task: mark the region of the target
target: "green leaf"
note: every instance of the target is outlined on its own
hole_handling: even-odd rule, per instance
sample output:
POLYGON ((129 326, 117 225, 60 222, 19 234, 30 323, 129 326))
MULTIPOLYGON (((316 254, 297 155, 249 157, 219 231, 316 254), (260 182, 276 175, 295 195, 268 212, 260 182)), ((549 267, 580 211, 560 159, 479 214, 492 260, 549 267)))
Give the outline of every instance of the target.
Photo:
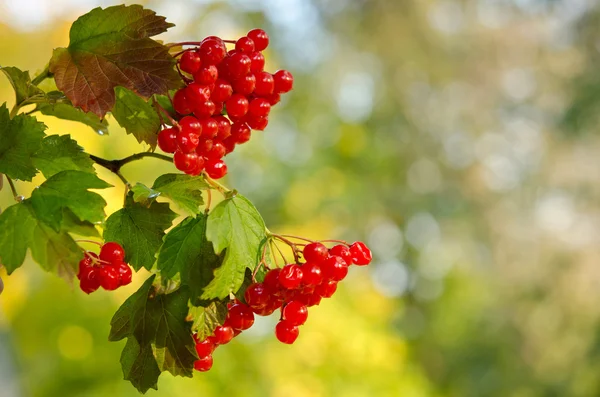
POLYGON ((57 232, 50 227, 39 221, 34 231, 30 247, 33 259, 46 271, 56 273, 67 280, 71 280, 75 275, 77 271, 78 262, 83 258, 83 253, 81 249, 67 232, 57 232))
POLYGON ((16 116, 11 120, 5 103, 0 108, 0 172, 11 178, 29 181, 36 175, 37 171, 33 163, 32 156, 40 149, 46 126, 39 122, 33 117, 22 114, 16 116))
MULTIPOLYGON (((97 133, 101 135, 108 134, 108 124, 105 119, 101 119, 95 114, 91 112, 85 112, 75 107, 70 103, 39 103, 36 109, 45 115, 52 116, 65 120, 79 122, 89 126, 97 133)), ((52 93, 48 93, 49 97, 52 93)))
POLYGON ((211 302, 208 306, 204 307, 191 306, 189 310, 189 317, 193 319, 192 331, 197 333, 197 337, 199 340, 203 340, 207 337, 213 334, 215 328, 218 326, 223 324, 227 315, 227 304, 221 301, 217 301, 215 302, 211 302))
POLYGON ((18 203, 7 208, 0 215, 0 264, 4 265, 9 274, 22 265, 25 259, 27 250, 31 243, 33 236, 33 232, 37 224, 37 221, 32 213, 30 206, 26 203, 18 203))
POLYGON ((159 117, 154 108, 137 94, 123 87, 115 87, 116 102, 112 112, 119 125, 125 129, 128 134, 133 134, 139 143, 146 142, 154 148, 156 147, 158 134, 161 125, 159 117))
POLYGON ((86 221, 80 221, 77 217, 71 210, 67 208, 63 208, 63 214, 61 226, 61 231, 81 236, 90 237, 101 237, 95 225, 90 222, 86 221))
POLYGON ((164 174, 157 179, 151 189, 139 183, 132 188, 134 195, 134 201, 147 204, 155 199, 160 195, 168 198, 180 207, 193 215, 201 213, 200 208, 204 203, 203 201, 202 190, 210 189, 210 186, 200 177, 181 174, 164 174))
POLYGON ((190 295, 193 301, 202 295, 202 291, 213 279, 213 271, 221 265, 223 259, 214 253, 212 245, 206 238, 207 216, 201 215, 196 218, 187 218, 174 228, 166 235, 158 256, 157 267, 164 278, 172 278, 179 272, 182 284, 190 287, 190 295))
POLYGON ((32 193, 31 202, 37 218, 49 225, 55 230, 59 232, 63 216, 62 208, 69 208, 81 221, 100 222, 104 220, 105 216, 104 208, 107 202, 97 193, 89 192, 88 189, 102 189, 112 186, 100 179, 96 175, 80 171, 67 170, 59 173, 51 177, 32 193))
POLYGON ((57 136, 59 135, 52 135, 45 138, 42 142, 42 147, 35 155, 33 160, 35 167, 41 171, 47 179, 61 171, 70 170, 76 170, 91 173, 95 173, 93 166, 93 162, 75 140, 71 139, 69 135, 57 136))
MULTIPOLYGON (((170 98, 166 95, 154 95, 153 98, 155 98, 160 106, 170 114, 171 118, 175 119, 179 117, 174 108, 170 98)), ((170 119, 163 117, 165 124, 171 125, 170 119)), ((176 90, 169 91, 169 93, 172 98, 176 91, 176 90)))
POLYGON ((187 321, 189 292, 186 288, 182 288, 170 294, 157 294, 151 286, 156 276, 152 276, 144 283, 140 289, 124 302, 111 321, 111 328, 109 340, 116 341, 128 337, 128 341, 122 353, 121 360, 125 379, 130 381, 140 392, 144 393, 150 388, 156 388, 158 377, 162 371, 168 371, 175 375, 192 377, 193 363, 197 358, 194 341, 191 334, 191 322, 187 321))
POLYGON ((36 86, 31 83, 31 79, 28 71, 22 71, 15 67, 0 67, 0 69, 7 77, 15 92, 16 98, 16 104, 20 105, 29 98, 38 96, 42 97, 44 96, 44 92, 36 86))
POLYGON ((73 105, 87 111, 91 111, 101 117, 113 108, 115 102, 114 87, 119 86, 127 88, 146 98, 156 94, 166 94, 169 89, 176 88, 182 84, 181 79, 173 67, 175 62, 165 45, 149 38, 165 31, 174 25, 166 22, 164 17, 158 16, 152 11, 137 5, 126 6, 120 5, 103 9, 98 7, 76 20, 71 27, 69 48, 55 48, 50 64, 50 70, 54 75, 57 86, 72 101, 73 105))
POLYGON ((104 235, 105 241, 115 241, 122 245, 126 253, 126 261, 137 270, 143 267, 150 270, 155 261, 155 255, 161 246, 165 230, 169 228, 176 217, 175 213, 170 210, 168 204, 153 202, 149 207, 133 202, 130 195, 126 207, 112 214, 107 220, 104 235))
POLYGON ((257 258, 260 245, 266 235, 266 229, 263 219, 250 201, 239 194, 232 198, 226 199, 214 208, 209 215, 207 226, 207 237, 213 244, 215 252, 220 255, 225 250, 225 257, 222 265, 214 273, 214 278, 205 289, 202 297, 203 299, 224 298, 230 293, 238 291, 243 282, 246 268, 253 270, 258 263, 257 258))
POLYGON ((143 184, 138 182, 130 189, 133 194, 133 200, 145 206, 149 206, 161 193, 147 187, 143 184))

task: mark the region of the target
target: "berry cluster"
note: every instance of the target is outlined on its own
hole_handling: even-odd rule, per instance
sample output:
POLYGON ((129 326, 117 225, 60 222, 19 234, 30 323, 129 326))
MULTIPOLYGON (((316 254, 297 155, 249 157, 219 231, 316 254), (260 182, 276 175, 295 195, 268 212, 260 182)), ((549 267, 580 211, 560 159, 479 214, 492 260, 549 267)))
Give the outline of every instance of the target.
POLYGON ((210 36, 199 42, 197 47, 186 50, 182 52, 178 65, 186 86, 176 92, 172 100, 174 109, 180 117, 171 128, 163 129, 158 136, 158 145, 163 151, 174 154, 174 164, 180 170, 191 175, 198 175, 204 170, 213 179, 222 178, 227 172, 227 167, 223 159, 225 155, 233 151, 236 145, 245 143, 250 139, 252 130, 264 130, 268 124, 271 107, 279 102, 281 94, 289 92, 293 85, 293 77, 288 71, 280 70, 273 74, 264 71, 265 59, 262 53, 268 46, 269 38, 262 29, 254 29, 236 41, 225 41, 215 36, 210 36), (226 42, 235 44, 235 49, 227 51, 226 42))
POLYGON ((331 297, 337 289, 337 283, 346 277, 349 265, 353 264, 361 266, 368 265, 372 258, 371 252, 363 242, 356 242, 351 245, 340 244, 329 249, 321 243, 313 242, 305 246, 302 252, 305 262, 301 264, 288 264, 281 268, 275 268, 268 271, 263 281, 251 284, 246 290, 244 296, 246 303, 236 301, 229 304, 227 317, 224 323, 216 328, 213 335, 203 340, 196 339, 196 348, 199 358, 195 363, 195 369, 199 371, 208 371, 213 365, 212 353, 216 347, 227 343, 244 330, 250 328, 254 322, 254 315, 267 316, 281 308, 280 320, 275 327, 275 334, 280 343, 293 344, 299 335, 299 326, 304 324, 308 317, 308 307, 318 305, 322 299, 331 297))
POLYGON ((101 248, 99 256, 92 252, 86 252, 84 257, 79 263, 79 269, 77 277, 80 281, 80 287, 83 292, 89 294, 97 290, 100 286, 106 290, 111 291, 130 283, 132 279, 132 271, 128 264, 124 263, 125 253, 121 245, 115 242, 107 242, 101 248))

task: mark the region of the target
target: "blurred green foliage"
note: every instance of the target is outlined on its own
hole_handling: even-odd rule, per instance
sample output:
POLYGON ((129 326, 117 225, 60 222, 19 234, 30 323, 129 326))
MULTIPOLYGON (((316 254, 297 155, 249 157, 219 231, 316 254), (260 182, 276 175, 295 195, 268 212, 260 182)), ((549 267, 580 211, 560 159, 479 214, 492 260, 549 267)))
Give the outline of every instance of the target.
MULTIPOLYGON (((196 374, 193 380, 162 376, 156 396, 478 396, 518 397, 559 396, 588 397, 600 395, 600 308, 599 238, 600 234, 600 139, 598 133, 600 8, 592 2, 565 0, 314 0, 202 2, 157 0, 144 3, 178 25, 164 39, 175 42, 215 34, 234 39, 256 25, 265 28, 273 38, 267 61, 268 69, 287 68, 296 76, 295 90, 273 113, 270 126, 232 156, 227 183, 254 201, 271 230, 318 238, 365 239, 373 248, 377 260, 369 269, 355 269, 337 296, 313 309, 296 345, 284 347, 273 338, 274 319, 261 320, 251 331, 215 354, 215 366, 208 374, 196 374)), ((53 276, 44 275, 30 263, 6 279, 0 305, 0 396, 134 396, 138 393, 122 379, 118 359, 121 345, 107 342, 110 316, 134 288, 85 296, 53 276)), ((0 3, 4 21, 0 29, 0 63, 40 71, 54 47, 67 44, 69 22, 89 9, 74 1, 66 14, 48 13, 32 22, 9 17, 19 7, 0 3)), ((52 133, 71 134, 88 152, 115 159, 139 150, 139 145, 110 119, 111 135, 102 137, 79 125, 40 116, 52 133)), ((150 184, 165 165, 152 160, 126 168, 128 179, 150 184)), ((123 193, 118 187, 106 193, 111 212, 117 209, 123 193)), ((2 101, 14 101, 7 81, 0 78, 2 101)), ((8 189, 0 191, 1 208, 12 202, 8 189)), ((18 183, 19 191, 27 197, 34 184, 18 183)), ((120 186, 112 175, 101 174, 111 183, 120 186)))

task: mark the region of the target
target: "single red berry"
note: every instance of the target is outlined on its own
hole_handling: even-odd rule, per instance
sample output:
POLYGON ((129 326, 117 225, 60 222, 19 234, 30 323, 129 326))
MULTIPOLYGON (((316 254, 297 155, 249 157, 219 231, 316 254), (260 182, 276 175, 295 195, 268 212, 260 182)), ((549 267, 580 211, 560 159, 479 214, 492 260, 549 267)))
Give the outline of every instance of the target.
POLYGON ((281 98, 281 95, 277 93, 274 93, 274 94, 267 96, 266 99, 268 99, 271 106, 273 106, 280 102, 281 98))
POLYGON ((338 256, 331 256, 321 263, 321 267, 324 275, 327 280, 340 281, 344 279, 348 273, 348 266, 346 262, 342 258, 338 256))
POLYGON ((192 116, 184 116, 179 122, 180 132, 192 133, 201 136, 202 134, 202 125, 196 117, 192 116))
POLYGON ((308 307, 319 305, 322 299, 322 298, 317 292, 310 294, 305 294, 301 297, 300 301, 308 307))
POLYGON ((223 345, 228 343, 233 339, 234 335, 234 331, 232 327, 230 326, 217 326, 214 331, 214 339, 215 343, 219 345, 223 345))
POLYGON ((267 34, 264 30, 260 29, 253 29, 247 33, 247 37, 249 37, 254 43, 256 51, 262 51, 268 47, 269 42, 269 38, 267 34))
POLYGON ((290 301, 283 307, 282 312, 283 319, 293 325, 298 326, 303 325, 306 321, 308 317, 308 310, 306 306, 302 303, 298 301, 290 301))
POLYGON ((234 138, 231 136, 223 140, 223 143, 226 149, 226 154, 228 154, 234 151, 235 149, 236 142, 234 138))
POLYGON ((211 139, 215 137, 217 135, 218 131, 218 124, 217 122, 214 118, 211 117, 200 120, 200 121, 202 128, 202 137, 205 139, 211 139))
POLYGON ((231 127, 231 137, 235 140, 236 144, 241 144, 246 142, 250 140, 251 134, 251 130, 247 123, 241 122, 234 122, 231 127))
POLYGON ((265 97, 273 94, 275 84, 273 76, 269 72, 262 71, 255 74, 256 86, 255 84, 254 94, 261 97, 265 97))
POLYGON ((174 153, 177 149, 177 133, 176 129, 172 128, 168 128, 159 132, 158 137, 158 145, 160 149, 167 153, 174 153))
POLYGON ((90 257, 86 255, 85 255, 83 259, 79 262, 77 277, 80 281, 82 277, 82 276, 87 270, 89 268, 92 266, 92 261, 90 257))
POLYGON ((205 169, 210 178, 215 179, 219 179, 223 177, 227 174, 227 166, 223 160, 208 159, 205 163, 205 169))
POLYGON ((119 275, 119 285, 122 286, 130 284, 132 280, 132 271, 130 267, 126 263, 122 262, 117 262, 114 267, 116 268, 119 275))
POLYGON ((264 286, 272 293, 270 294, 275 294, 279 292, 282 287, 279 281, 279 275, 282 269, 278 268, 274 268, 267 272, 263 281, 264 286))
POLYGON ((248 54, 254 52, 255 48, 255 45, 253 40, 246 36, 244 36, 237 40, 235 47, 236 51, 243 53, 247 53, 248 54))
POLYGON ((125 257, 125 252, 123 248, 119 243, 115 242, 106 242, 101 248, 99 256, 99 259, 106 262, 111 263, 123 261, 125 257))
POLYGON ((293 344, 297 338, 299 334, 299 328, 296 326, 285 320, 281 320, 283 321, 279 321, 275 328, 275 334, 278 340, 285 344, 293 344))
POLYGON ((118 288, 120 283, 119 280, 119 274, 116 268, 111 266, 107 266, 103 265, 99 269, 100 284, 105 290, 110 291, 114 290, 118 288))
POLYGON ((183 129, 177 136, 177 142, 179 150, 185 153, 190 153, 194 151, 198 145, 200 138, 198 134, 194 132, 189 129, 183 129))
POLYGON ((210 39, 206 38, 201 44, 199 50, 200 55, 203 65, 215 65, 221 62, 225 58, 227 51, 226 47, 222 40, 214 38, 215 39, 210 39))
POLYGON ((268 117, 254 117, 250 115, 248 115, 247 114, 246 121, 248 125, 252 130, 256 130, 263 131, 267 126, 269 121, 268 117))
POLYGON ((329 254, 332 256, 338 256, 342 258, 348 265, 352 265, 352 256, 349 248, 345 245, 340 244, 333 247, 329 250, 329 254))
POLYGON ((174 153, 174 163, 177 169, 181 171, 186 173, 193 170, 198 164, 198 160, 199 156, 195 153, 185 153, 179 150, 174 153))
POLYGON ((248 112, 249 102, 247 98, 243 95, 239 94, 233 94, 225 103, 228 115, 235 117, 242 117, 248 112))
POLYGON ((327 281, 317 286, 314 293, 319 295, 324 298, 329 298, 336 292, 337 288, 337 282, 333 281, 327 281))
POLYGON ((199 358, 201 359, 210 356, 213 352, 215 348, 215 346, 210 339, 207 338, 202 341, 197 342, 195 348, 199 358))
POLYGON ((292 290, 297 288, 301 285, 303 277, 303 272, 300 266, 293 264, 288 264, 281 269, 279 276, 279 281, 282 286, 288 290, 292 290))
POLYGON ((226 324, 230 326, 234 329, 241 330, 245 330, 249 328, 253 325, 254 321, 254 314, 250 308, 247 305, 240 303, 235 304, 229 309, 226 324))
POLYGON ((328 258, 329 254, 328 253, 329 251, 326 246, 321 243, 317 242, 313 242, 306 245, 303 250, 303 256, 307 262, 312 262, 319 263, 323 261, 328 258))
POLYGON ((265 306, 269 303, 269 292, 266 288, 263 283, 254 283, 249 285, 245 292, 244 297, 247 303, 253 310, 261 308, 265 306))
POLYGON ((209 86, 215 83, 218 77, 218 68, 214 65, 208 65, 200 68, 193 74, 194 80, 197 83, 202 85, 209 86))
POLYGON ((221 115, 223 111, 224 107, 224 106, 223 102, 215 102, 215 110, 213 114, 214 115, 221 115))
POLYGON ((251 69, 251 60, 249 56, 245 54, 240 52, 236 52, 229 57, 227 65, 228 69, 229 76, 233 78, 238 78, 245 75, 249 74, 251 69))
POLYGON ((270 103, 266 99, 262 98, 256 98, 249 102, 248 113, 252 118, 258 118, 267 117, 270 111, 271 107, 270 103))
POLYGON ((213 144, 213 140, 209 139, 201 139, 196 149, 196 153, 200 156, 201 156, 205 157, 208 152, 212 149, 213 144))
POLYGON ((265 64, 265 60, 264 56, 261 52, 257 51, 256 51, 249 55, 249 56, 251 60, 251 72, 254 73, 262 72, 264 69, 265 64))
POLYGON ((209 86, 196 83, 192 83, 187 86, 185 93, 187 101, 188 99, 188 104, 193 108, 198 104, 205 102, 209 100, 211 95, 211 91, 209 86))
POLYGON ((307 262, 302 266, 303 274, 303 283, 307 286, 315 287, 323 282, 323 278, 322 270, 320 265, 314 262, 307 262))
POLYGON ((178 90, 175 94, 173 98, 173 106, 176 112, 182 115, 191 114, 192 110, 187 100, 185 93, 185 88, 183 88, 178 90))
POLYGON ((185 51, 179 60, 179 66, 181 70, 187 73, 192 74, 196 72, 200 68, 202 63, 200 55, 195 51, 185 51))
POLYGON ((288 71, 284 70, 278 70, 274 75, 274 79, 275 85, 274 92, 279 93, 286 93, 292 90, 293 86, 293 78, 292 74, 288 71))
POLYGON ((80 289, 87 294, 89 294, 97 290, 100 286, 99 268, 95 267, 87 267, 81 275, 80 284, 80 289))
POLYGON ((226 152, 226 148, 224 144, 220 142, 214 142, 211 149, 206 153, 205 157, 210 160, 219 160, 223 158, 225 156, 226 152))
POLYGON ((227 80, 219 79, 215 82, 215 86, 212 92, 211 99, 215 102, 224 102, 231 97, 233 93, 233 89, 231 85, 227 80))
POLYGON ((222 140, 230 136, 231 134, 231 124, 229 120, 225 116, 220 115, 213 117, 216 122, 217 122, 218 126, 218 130, 216 138, 222 140))
POLYGON ((193 167, 186 172, 189 175, 196 176, 198 175, 204 170, 205 162, 204 158, 200 156, 197 156, 195 161, 193 167))
POLYGON ((253 74, 248 74, 233 80, 232 85, 234 92, 246 96, 252 94, 255 89, 256 79, 253 74))
POLYGON ((216 111, 216 107, 214 102, 209 100, 209 101, 204 102, 197 105, 195 107, 193 112, 195 117, 196 117, 201 120, 204 119, 211 117, 216 111))
POLYGON ((368 265, 372 259, 372 254, 369 248, 362 242, 358 241, 353 243, 350 247, 350 251, 352 258, 352 262, 360 266, 368 265))
POLYGON ((194 369, 201 372, 204 372, 208 371, 212 368, 213 364, 213 359, 212 354, 208 356, 204 357, 194 362, 194 369))

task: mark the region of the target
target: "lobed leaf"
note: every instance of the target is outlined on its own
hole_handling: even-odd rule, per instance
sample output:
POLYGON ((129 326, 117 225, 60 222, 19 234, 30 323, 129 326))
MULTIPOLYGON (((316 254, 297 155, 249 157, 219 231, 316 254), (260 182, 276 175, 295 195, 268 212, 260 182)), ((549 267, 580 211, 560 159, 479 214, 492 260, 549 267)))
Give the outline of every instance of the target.
POLYGON ((31 79, 28 71, 23 71, 15 67, 0 67, 0 69, 7 77, 15 92, 16 102, 17 105, 21 105, 28 99, 34 97, 42 97, 45 95, 43 91, 31 83, 31 79))
POLYGON ((192 331, 197 333, 197 337, 199 340, 203 340, 207 337, 212 335, 216 327, 224 323, 227 315, 227 304, 221 301, 216 301, 210 303, 207 307, 195 306, 191 306, 189 310, 189 317, 193 320, 192 331))
POLYGON ((155 110, 149 103, 133 92, 123 87, 115 87, 116 102, 112 112, 119 125, 125 129, 128 134, 133 134, 139 143, 145 142, 149 144, 152 148, 156 147, 158 134, 161 124, 159 117, 155 110))
MULTIPOLYGON (((106 119, 101 119, 95 114, 91 112, 87 112, 75 107, 70 103, 60 102, 62 103, 39 103, 35 109, 45 115, 52 116, 61 119, 82 123, 90 127, 97 133, 101 135, 108 134, 108 124, 106 119)), ((65 99, 64 101, 69 101, 65 99)), ((46 94, 50 95, 51 93, 46 94)))
POLYGON ((147 204, 155 199, 160 195, 168 198, 180 207, 184 209, 188 212, 195 215, 200 213, 200 208, 203 204, 202 190, 210 189, 210 187, 203 178, 182 174, 165 174, 156 179, 151 189, 139 183, 132 188, 134 195, 134 201, 147 204))
POLYGON ((41 171, 47 179, 62 171, 70 170, 74 170, 86 172, 94 174, 95 172, 93 165, 94 163, 90 158, 88 154, 84 152, 83 148, 79 146, 75 140, 71 139, 70 135, 65 135, 61 136, 55 135, 45 137, 42 142, 41 149, 34 155, 33 162, 35 167, 41 171))

